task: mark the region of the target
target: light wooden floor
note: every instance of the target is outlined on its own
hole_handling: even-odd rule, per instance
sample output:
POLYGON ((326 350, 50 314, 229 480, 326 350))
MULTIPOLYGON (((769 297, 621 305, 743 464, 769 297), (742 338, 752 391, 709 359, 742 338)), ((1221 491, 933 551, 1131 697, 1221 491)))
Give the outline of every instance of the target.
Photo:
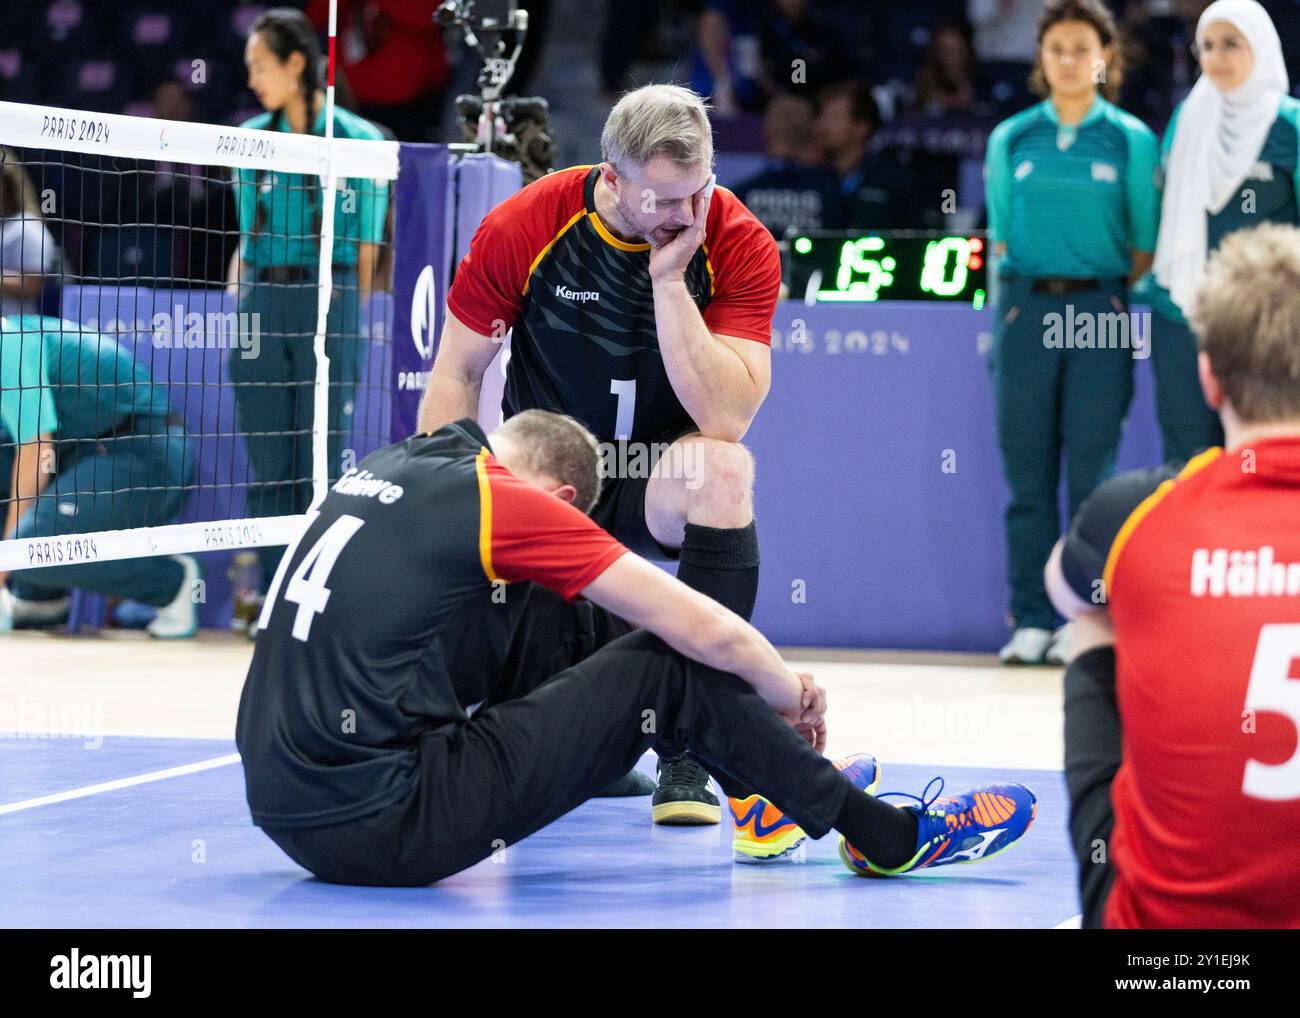
MULTIPOLYGON (((829 694, 829 756, 868 750, 881 759, 905 763, 1059 769, 1062 765, 1062 681, 1060 669, 1004 669, 991 656, 924 653, 870 652, 792 648, 782 652, 797 667, 813 672, 829 694)), ((74 637, 18 632, 0 637, 0 730, 29 731, 55 724, 58 718, 79 717, 93 734, 233 739, 237 706, 252 647, 248 641, 224 633, 205 633, 195 641, 159 642, 135 633, 74 637)))

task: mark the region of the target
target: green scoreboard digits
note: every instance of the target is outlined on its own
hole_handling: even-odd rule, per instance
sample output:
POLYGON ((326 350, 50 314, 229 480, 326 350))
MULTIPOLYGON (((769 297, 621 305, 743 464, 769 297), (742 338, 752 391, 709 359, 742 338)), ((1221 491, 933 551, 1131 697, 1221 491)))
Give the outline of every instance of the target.
POLYGON ((907 231, 872 233, 833 231, 815 231, 790 236, 786 275, 790 299, 812 302, 940 301, 968 303, 977 309, 982 308, 986 297, 986 241, 979 234, 951 234, 907 231))

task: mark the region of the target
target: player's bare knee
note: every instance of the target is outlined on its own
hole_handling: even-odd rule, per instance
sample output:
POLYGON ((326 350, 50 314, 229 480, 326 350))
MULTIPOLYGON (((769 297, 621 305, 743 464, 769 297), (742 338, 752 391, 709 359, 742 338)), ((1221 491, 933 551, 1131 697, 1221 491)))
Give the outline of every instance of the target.
POLYGON ((699 525, 718 527, 738 527, 747 525, 752 517, 753 458, 743 445, 701 438, 696 444, 696 472, 686 485, 689 521, 699 525))

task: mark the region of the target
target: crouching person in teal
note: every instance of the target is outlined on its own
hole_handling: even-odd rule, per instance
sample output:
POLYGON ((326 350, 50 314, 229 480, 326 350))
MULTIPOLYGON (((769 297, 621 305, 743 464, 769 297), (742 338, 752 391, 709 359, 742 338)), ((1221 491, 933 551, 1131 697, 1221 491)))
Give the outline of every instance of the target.
POLYGON ((999 272, 995 335, 989 363, 994 382, 998 437, 1010 499, 1005 518, 1012 636, 999 655, 1004 664, 1061 663, 1068 629, 1056 630, 1057 616, 1044 587, 1043 570, 1061 527, 1058 494, 1062 455, 1066 465, 1069 514, 1111 473, 1132 391, 1134 358, 1145 356, 1146 336, 1136 334, 1128 309, 1128 285, 1148 269, 1158 229, 1154 175, 1159 152, 1155 134, 1097 93, 1098 70, 1105 67, 1105 90, 1117 89, 1119 43, 1113 18, 1100 0, 1056 0, 1047 4, 1038 26, 1039 57, 1033 84, 1047 99, 999 124, 990 137, 985 168, 990 242, 999 272))
POLYGON ((1223 444, 1224 436, 1217 413, 1206 405, 1198 378, 1196 343, 1184 315, 1203 278, 1208 257, 1230 232, 1268 222, 1300 224, 1300 102, 1289 96, 1289 81, 1278 33, 1265 9, 1253 0, 1219 0, 1205 9, 1197 25, 1195 49, 1203 72, 1186 100, 1175 110, 1164 139, 1164 179, 1159 236, 1152 277, 1145 281, 1152 310, 1152 366, 1155 374, 1157 409, 1166 460, 1183 462, 1207 448, 1223 444))
MULTIPOLYGON (((113 339, 87 330, 73 322, 39 316, 0 319, 0 492, 5 538, 50 538, 48 556, 58 562, 70 546, 64 539, 95 532, 168 524, 177 518, 195 473, 182 419, 170 406, 164 389, 152 383, 149 370, 113 339)), ((186 556, 72 562, 21 569, 0 577, 0 628, 57 621, 66 611, 71 587, 143 602, 158 607, 148 632, 159 638, 185 638, 197 633, 197 610, 192 595, 199 573, 196 559, 186 556)), ((45 553, 33 545, 33 563, 45 553)))

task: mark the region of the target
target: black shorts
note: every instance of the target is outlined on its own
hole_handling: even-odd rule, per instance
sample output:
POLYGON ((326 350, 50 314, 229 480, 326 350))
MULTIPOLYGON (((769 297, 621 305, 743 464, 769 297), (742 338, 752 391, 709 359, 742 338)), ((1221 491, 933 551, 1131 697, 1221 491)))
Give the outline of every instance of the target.
POLYGON ((1103 924, 1105 906, 1116 874, 1108 853, 1115 820, 1109 790, 1122 758, 1122 736, 1115 696, 1115 648, 1097 647, 1077 656, 1066 670, 1064 686, 1064 765, 1069 802, 1068 826, 1075 853, 1083 928, 1100 928, 1103 924))
POLYGON ((830 829, 851 786, 830 761, 812 748, 741 679, 690 660, 646 630, 630 631, 630 625, 587 601, 570 602, 534 584, 527 584, 528 602, 500 673, 482 707, 468 720, 425 730, 413 746, 418 776, 406 797, 364 817, 319 827, 262 829, 292 860, 325 881, 357 885, 422 886, 462 870, 516 843, 568 812, 628 772, 648 749, 689 747, 708 767, 728 795, 745 796, 752 787, 773 801, 814 839, 830 829))
MULTIPOLYGON (((681 549, 664 546, 657 541, 650 531, 646 520, 645 503, 649 480, 648 476, 615 476, 605 477, 600 497, 590 514, 594 521, 633 552, 647 559, 661 561, 677 561, 681 549)), ((653 440, 650 444, 669 446, 684 436, 697 433, 693 429, 669 434, 653 440)), ((637 474, 649 472, 638 469, 637 474)), ((622 462, 630 462, 626 457, 622 462)))

